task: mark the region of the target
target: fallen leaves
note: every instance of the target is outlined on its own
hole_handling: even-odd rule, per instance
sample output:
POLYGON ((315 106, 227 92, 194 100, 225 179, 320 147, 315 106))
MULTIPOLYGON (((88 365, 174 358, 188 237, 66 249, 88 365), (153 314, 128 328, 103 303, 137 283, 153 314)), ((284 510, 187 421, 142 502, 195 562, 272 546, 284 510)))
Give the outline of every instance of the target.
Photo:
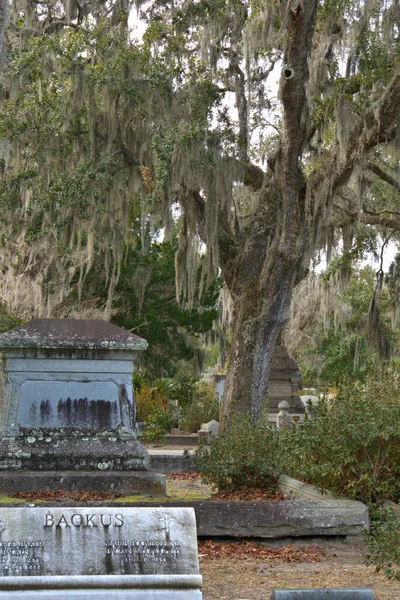
POLYGON ((56 490, 35 490, 31 492, 17 492, 12 495, 13 498, 23 499, 29 502, 40 501, 60 502, 71 501, 81 502, 92 501, 102 501, 108 499, 112 499, 121 497, 121 494, 99 491, 90 491, 78 490, 68 491, 60 489, 56 490))
MULTIPOLYGON (((218 491, 212 494, 211 498, 212 500, 235 501, 279 501, 285 499, 283 495, 275 485, 268 488, 257 488, 245 486, 232 491, 218 491)), ((181 481, 201 481, 201 474, 197 472, 191 472, 187 473, 183 472, 172 472, 167 475, 167 479, 181 481)))
POLYGON ((199 556, 207 560, 218 560, 222 558, 235 558, 241 560, 247 560, 254 558, 281 563, 310 562, 320 562, 325 554, 315 545, 309 547, 297 548, 290 545, 278 548, 274 547, 268 547, 255 542, 248 541, 214 542, 210 540, 199 541, 198 546, 199 556))

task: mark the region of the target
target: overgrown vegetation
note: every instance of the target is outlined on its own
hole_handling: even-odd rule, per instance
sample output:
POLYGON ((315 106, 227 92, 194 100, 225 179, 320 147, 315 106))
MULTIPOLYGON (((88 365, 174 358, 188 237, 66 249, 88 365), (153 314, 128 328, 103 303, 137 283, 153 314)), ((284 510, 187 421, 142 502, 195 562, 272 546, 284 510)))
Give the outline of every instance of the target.
POLYGON ((281 436, 287 448, 285 467, 289 474, 301 479, 309 480, 318 487, 330 490, 338 494, 357 499, 370 504, 386 498, 398 499, 400 495, 400 462, 399 457, 400 435, 400 373, 390 365, 384 369, 381 377, 369 377, 364 384, 356 383, 342 387, 334 400, 322 399, 313 409, 314 419, 307 419, 302 427, 292 428, 287 432, 282 432, 281 436))
POLYGON ((195 389, 192 397, 190 401, 180 405, 182 408, 181 413, 180 424, 183 430, 189 432, 197 432, 200 428, 202 423, 206 423, 212 420, 219 420, 219 405, 217 400, 215 399, 213 387, 205 384, 198 384, 195 389))
POLYGON ((278 434, 268 425, 262 422, 254 423, 246 416, 235 414, 230 418, 227 428, 217 436, 211 438, 208 445, 204 442, 200 441, 199 447, 194 454, 194 463, 200 471, 203 481, 216 487, 221 491, 239 488, 243 486, 263 488, 276 485, 277 480, 282 471, 282 453, 278 434))
POLYGON ((149 439, 158 441, 162 440, 172 427, 179 427, 182 432, 195 433, 199 430, 202 423, 219 418, 219 406, 214 396, 213 387, 197 381, 192 377, 182 374, 175 379, 159 378, 149 382, 144 376, 134 375, 135 397, 137 408, 137 420, 145 423, 144 436, 149 439))
POLYGON ((369 534, 366 534, 367 550, 366 561, 368 565, 375 565, 377 573, 382 571, 386 577, 400 581, 400 517, 394 513, 393 509, 380 507, 373 512, 371 526, 369 534))
MULTIPOLYGON (((303 385, 318 385, 324 388, 354 381, 364 382, 367 376, 378 365, 382 349, 375 335, 379 328, 381 344, 386 345, 394 356, 398 353, 400 327, 394 311, 396 282, 394 268, 381 286, 375 309, 375 326, 371 326, 371 307, 374 303, 380 272, 370 266, 360 266, 360 254, 356 253, 356 263, 348 253, 335 257, 323 274, 311 273, 295 291, 285 341, 290 352, 297 360, 303 375, 303 385)), ((361 257, 367 257, 364 252, 361 257)))

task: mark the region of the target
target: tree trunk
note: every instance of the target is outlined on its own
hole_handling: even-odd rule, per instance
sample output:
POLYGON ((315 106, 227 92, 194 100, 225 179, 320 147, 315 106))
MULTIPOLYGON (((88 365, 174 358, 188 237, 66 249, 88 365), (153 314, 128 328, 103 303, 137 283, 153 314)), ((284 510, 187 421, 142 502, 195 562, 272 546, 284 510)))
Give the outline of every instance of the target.
POLYGON ((221 405, 221 422, 223 427, 229 415, 234 412, 247 413, 255 423, 262 417, 264 408, 271 362, 273 357, 276 341, 287 319, 294 285, 301 277, 303 259, 306 248, 304 230, 300 214, 292 219, 296 226, 293 235, 298 244, 288 244, 292 250, 288 252, 282 246, 282 237, 287 241, 286 237, 282 235, 283 220, 271 246, 267 249, 265 244, 266 232, 262 235, 262 227, 253 225, 251 236, 248 230, 244 236, 246 240, 234 258, 223 269, 224 276, 233 298, 233 327, 226 382, 221 405))
POLYGON ((231 292, 234 304, 233 335, 226 382, 221 409, 222 426, 231 412, 238 411, 249 414, 254 423, 261 418, 267 389, 271 362, 277 338, 286 320, 295 282, 299 279, 306 251, 312 236, 306 229, 306 203, 307 187, 301 164, 301 156, 312 131, 306 89, 309 76, 308 65, 318 4, 318 0, 290 0, 287 5, 287 45, 285 49, 280 92, 283 108, 282 132, 273 167, 265 177, 260 202, 255 213, 257 217, 238 236, 237 244, 224 245, 224 239, 220 241, 223 277, 231 292))

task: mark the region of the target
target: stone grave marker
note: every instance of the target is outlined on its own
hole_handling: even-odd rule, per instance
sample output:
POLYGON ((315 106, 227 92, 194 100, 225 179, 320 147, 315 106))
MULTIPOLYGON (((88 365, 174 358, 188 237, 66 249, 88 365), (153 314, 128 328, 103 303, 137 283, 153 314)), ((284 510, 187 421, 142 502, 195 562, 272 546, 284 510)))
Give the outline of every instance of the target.
POLYGON ((374 600, 374 595, 372 589, 368 588, 320 588, 316 589, 274 589, 270 597, 270 600, 374 600))
POLYGON ((202 423, 200 431, 204 431, 209 435, 214 435, 214 436, 218 435, 219 429, 219 422, 215 420, 212 420, 206 423, 202 423))
POLYGON ((101 507, 29 506, 0 508, 0 599, 17 600, 57 599, 92 600, 201 600, 201 577, 199 573, 195 517, 193 508, 143 508, 105 505, 101 507))
POLYGON ((102 320, 35 319, 0 336, 0 349, 4 358, 6 382, 0 417, 0 493, 32 491, 36 489, 57 489, 112 490, 124 494, 165 494, 165 477, 149 471, 149 455, 137 438, 137 430, 132 381, 133 364, 137 354, 147 347, 147 341, 102 320))

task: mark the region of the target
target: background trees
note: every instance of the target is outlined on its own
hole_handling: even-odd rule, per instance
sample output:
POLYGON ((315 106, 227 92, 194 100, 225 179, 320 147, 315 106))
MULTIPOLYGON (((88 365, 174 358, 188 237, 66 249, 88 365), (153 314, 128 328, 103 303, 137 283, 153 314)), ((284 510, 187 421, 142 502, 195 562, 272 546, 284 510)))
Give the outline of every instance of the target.
MULTIPOLYGON (((232 340, 223 413, 229 413, 234 405, 257 421, 263 406, 273 348, 286 320, 294 286, 305 276, 310 256, 324 246, 329 254, 340 238, 346 255, 375 227, 385 239, 399 232, 399 195, 397 146, 400 92, 399 53, 399 9, 397 1, 320 0, 250 1, 149 2, 139 8, 144 31, 141 41, 134 40, 128 25, 135 19, 129 2, 22 2, 15 3, 9 35, 8 70, 4 80, 0 124, 3 152, 3 171, 1 184, 3 293, 12 307, 33 306, 39 315, 52 315, 74 288, 81 299, 95 265, 103 264, 107 291, 102 313, 109 318, 130 246, 136 244, 136 221, 141 222, 141 253, 162 224, 168 241, 177 213, 181 223, 176 261, 178 300, 189 309, 219 272, 232 302, 232 340)), ((381 286, 379 281, 369 311, 370 328, 382 353, 387 352, 380 324, 378 298, 381 286)), ((345 263, 339 268, 342 278, 348 277, 345 263)))

